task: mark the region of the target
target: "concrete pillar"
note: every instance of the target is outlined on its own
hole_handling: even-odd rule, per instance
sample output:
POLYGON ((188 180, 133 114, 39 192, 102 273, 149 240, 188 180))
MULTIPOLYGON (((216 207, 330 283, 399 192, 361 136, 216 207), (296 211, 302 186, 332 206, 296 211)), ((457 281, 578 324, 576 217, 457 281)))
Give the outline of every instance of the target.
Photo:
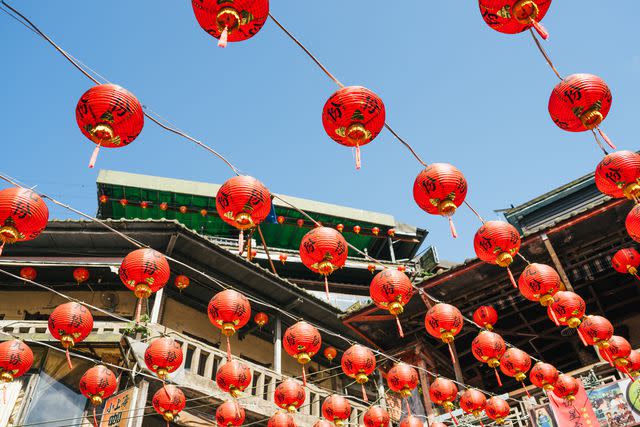
POLYGON ((133 420, 132 427, 142 427, 143 422, 148 392, 149 384, 147 380, 142 380, 139 385, 138 394, 137 392, 134 410, 132 412, 133 420))
POLYGON ((281 364, 282 346, 282 327, 281 318, 278 314, 275 319, 274 347, 273 365, 273 369, 279 376, 282 372, 281 364))
POLYGON ((155 295, 153 304, 150 317, 150 323, 158 323, 160 318, 162 305, 163 305, 163 298, 164 288, 162 288, 156 292, 155 295))
POLYGON ((377 384, 377 391, 379 399, 379 405, 386 410, 387 408, 386 396, 385 393, 384 380, 380 372, 381 371, 377 371, 376 386, 377 384))
POLYGON ((396 261, 395 254, 393 246, 393 241, 391 237, 389 235, 388 240, 389 247, 391 260, 394 264, 396 261))

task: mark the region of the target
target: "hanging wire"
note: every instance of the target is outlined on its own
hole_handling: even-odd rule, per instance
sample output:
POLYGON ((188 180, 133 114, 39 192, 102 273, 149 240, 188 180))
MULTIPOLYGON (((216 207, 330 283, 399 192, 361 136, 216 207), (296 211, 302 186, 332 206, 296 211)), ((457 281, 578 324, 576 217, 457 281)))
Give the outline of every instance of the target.
POLYGON ((540 52, 543 56, 547 63, 558 78, 558 79, 562 81, 563 79, 559 72, 557 70, 546 51, 545 50, 535 34, 532 28, 529 28, 529 31, 536 45, 540 52))

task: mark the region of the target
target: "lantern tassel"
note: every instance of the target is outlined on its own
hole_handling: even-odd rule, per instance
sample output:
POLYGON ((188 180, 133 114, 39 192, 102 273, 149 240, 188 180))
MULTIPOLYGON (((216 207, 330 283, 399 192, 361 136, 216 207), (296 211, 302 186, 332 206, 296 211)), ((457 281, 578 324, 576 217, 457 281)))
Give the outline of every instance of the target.
POLYGON ((66 357, 69 369, 73 369, 73 366, 71 360, 69 349, 67 347, 66 352, 66 357))
POLYGON ((244 234, 243 230, 240 230, 238 241, 238 247, 239 255, 242 255, 244 251, 244 234))
POLYGON ((361 156, 360 149, 359 145, 356 145, 355 150, 355 154, 356 168, 358 171, 361 167, 361 156))
POLYGON ((528 397, 530 398, 531 396, 524 382, 525 381, 521 382, 522 385, 524 389, 527 396, 528 397))
POLYGON ((362 395, 363 397, 364 402, 369 403, 368 396, 365 389, 365 385, 363 384, 361 384, 362 395))
POLYGON ((100 148, 101 147, 100 144, 97 144, 92 153, 88 167, 90 168, 94 168, 100 148))
POLYGON ((453 413, 449 410, 447 410, 448 413, 454 422, 455 425, 457 426, 459 424, 457 419, 453 413))
POLYGON ((551 306, 549 310, 551 314, 551 317, 556 326, 560 326, 560 324, 558 320, 555 312, 551 306))
POLYGON ((578 327, 577 331, 578 335, 584 346, 588 346, 588 344, 585 339, 583 335, 582 336, 582 332, 578 327))
POLYGON ((137 309, 136 307, 135 323, 138 324, 140 323, 141 312, 142 308, 142 298, 139 298, 138 300, 137 309))
POLYGON ((479 423, 481 427, 484 427, 484 425, 481 418, 478 418, 479 423))
POLYGON ((610 353, 608 349, 603 349, 603 352, 605 356, 605 360, 609 362, 610 366, 614 367, 614 363, 610 353))
POLYGON ((226 337, 227 343, 227 360, 230 361, 231 361, 232 358, 231 353, 231 349, 230 340, 229 336, 226 337))
POLYGON ((611 149, 615 150, 617 149, 610 139, 600 128, 601 127, 597 127, 598 132, 604 141, 608 144, 611 149))
POLYGON ((328 303, 330 301, 329 290, 328 277, 326 274, 324 277, 325 288, 325 292, 327 301, 328 303))
POLYGON ((549 36, 549 33, 543 25, 539 22, 535 20, 532 20, 532 25, 535 29, 538 34, 545 40, 547 40, 549 36))
POLYGON ((96 408, 94 405, 93 410, 93 421, 94 427, 98 427, 97 419, 96 408))
POLYGON ((629 371, 626 366, 621 366, 620 368, 628 377, 631 380, 632 384, 635 380, 629 371))
POLYGON ((3 242, 0 245, 0 254, 1 256, 6 242, 5 241, 1 241, 3 242))
POLYGON ((306 373, 304 365, 302 365, 302 374, 303 386, 305 386, 306 388, 307 382, 306 377, 306 373))
POLYGON ((513 286, 513 287, 517 289, 518 287, 514 277, 509 267, 506 267, 508 274, 510 280, 513 286))
POLYGON ((221 47, 227 47, 227 43, 229 36, 229 31, 226 26, 220 35, 220 40, 218 40, 218 46, 221 47))
POLYGON ((453 238, 457 238, 458 236, 456 229, 451 216, 449 216, 448 219, 450 231, 453 238))
POLYGON ((410 418, 412 415, 412 413, 409 402, 409 399, 404 399, 406 403, 407 409, 407 413, 410 418))
POLYGON ((499 387, 502 387, 503 385, 499 374, 497 368, 494 367, 494 370, 495 374, 499 387))
POLYGON ((404 335, 403 330, 401 324, 401 323, 398 316, 394 316, 396 317, 396 321, 398 330, 398 332, 401 338, 404 338, 404 335))
POLYGON ((455 365, 456 364, 455 360, 455 356, 453 351, 452 344, 450 343, 448 343, 448 347, 452 363, 455 365))

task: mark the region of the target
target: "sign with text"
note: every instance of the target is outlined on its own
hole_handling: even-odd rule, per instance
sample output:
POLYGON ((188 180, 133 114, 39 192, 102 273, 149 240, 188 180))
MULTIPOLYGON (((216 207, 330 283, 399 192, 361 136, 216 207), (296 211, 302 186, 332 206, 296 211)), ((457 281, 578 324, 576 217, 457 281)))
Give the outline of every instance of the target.
POLYGON ((137 388, 133 387, 113 396, 106 400, 100 424, 100 427, 128 427, 132 419, 134 404, 137 388))

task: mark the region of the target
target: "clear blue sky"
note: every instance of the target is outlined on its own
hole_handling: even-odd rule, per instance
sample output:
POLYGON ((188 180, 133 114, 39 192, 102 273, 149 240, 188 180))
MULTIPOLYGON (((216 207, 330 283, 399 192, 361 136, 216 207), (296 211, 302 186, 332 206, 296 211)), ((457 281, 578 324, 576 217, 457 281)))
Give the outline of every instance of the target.
MULTIPOLYGON (((22 11, 66 49, 112 81, 129 89, 147 106, 227 155, 243 172, 261 179, 272 191, 392 214, 398 219, 430 230, 427 243, 437 247, 442 258, 457 261, 473 256, 472 239, 479 222, 464 208, 455 217, 460 238, 452 240, 445 220, 422 213, 412 199, 412 184, 421 167, 386 130, 363 150, 363 169, 355 171, 351 151, 328 138, 321 125, 321 107, 336 87, 270 20, 253 39, 221 49, 197 24, 189 1, 114 0, 110 2, 13 0, 9 3, 22 11)), ((363 85, 378 93, 385 102, 388 122, 417 149, 427 162, 451 162, 465 174, 469 183, 468 200, 489 219, 498 217, 492 210, 519 204, 593 170, 601 156, 589 133, 573 134, 559 130, 548 116, 547 101, 556 80, 527 34, 509 36, 492 31, 482 20, 475 1, 407 1, 400 6, 377 0, 334 0, 312 1, 274 0, 270 11, 309 47, 343 83, 363 85)), ((221 183, 232 175, 225 165, 199 148, 147 122, 141 136, 125 149, 102 150, 95 171, 86 167, 94 145, 83 137, 76 125, 74 111, 78 99, 92 84, 49 46, 7 16, 0 13, 2 103, 0 113, 4 162, 0 170, 90 213, 97 211, 95 180, 99 168, 221 183)), ((552 35, 545 45, 563 75, 584 71, 602 76, 613 91, 613 107, 603 127, 619 148, 636 150, 640 65, 637 0, 601 1, 554 1, 544 23, 552 35)), ((70 213, 52 207, 52 218, 70 218, 70 213)))

